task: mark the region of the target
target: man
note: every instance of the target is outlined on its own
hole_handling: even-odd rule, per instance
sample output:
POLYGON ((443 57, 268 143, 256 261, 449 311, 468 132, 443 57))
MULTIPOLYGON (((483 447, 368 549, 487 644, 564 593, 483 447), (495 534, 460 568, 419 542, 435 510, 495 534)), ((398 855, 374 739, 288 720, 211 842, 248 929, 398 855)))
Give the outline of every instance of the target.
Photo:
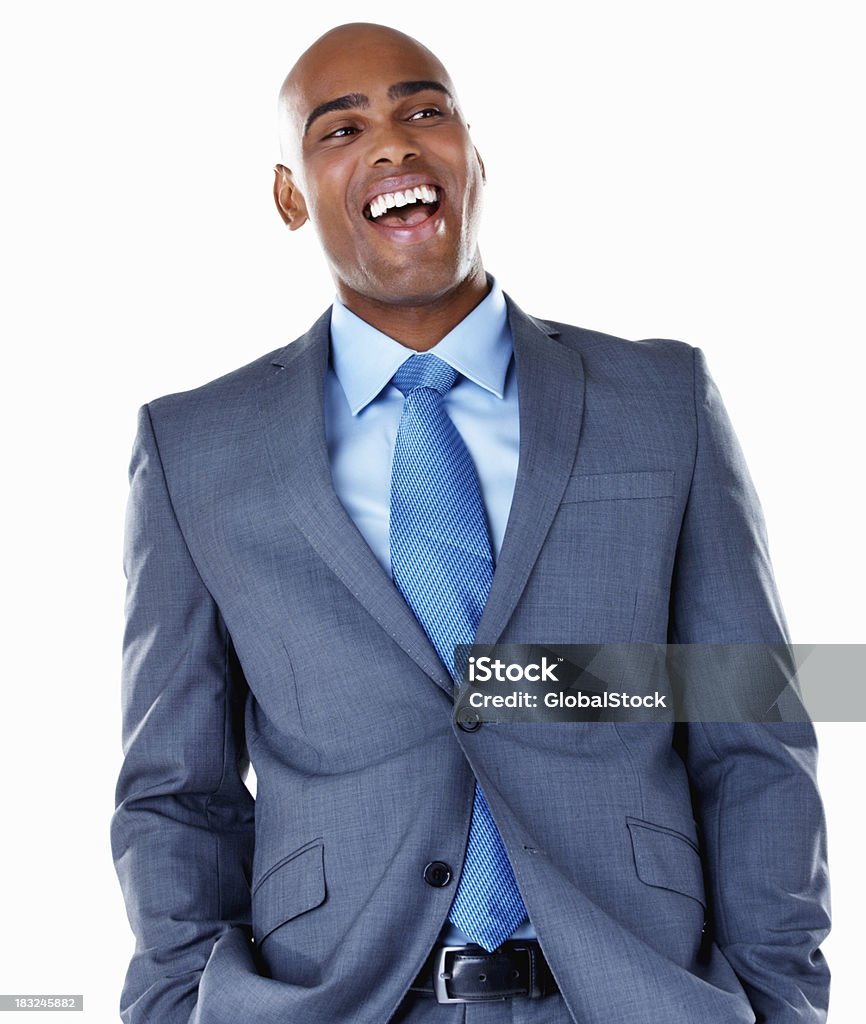
POLYGON ((777 643, 786 640, 756 498, 701 353, 675 341, 630 342, 526 316, 485 273, 476 243, 484 173, 445 69, 420 43, 381 25, 346 25, 325 34, 296 62, 281 92, 283 160, 276 170, 275 199, 290 229, 314 223, 334 276, 338 300, 299 340, 205 387, 145 406, 133 459, 126 569, 129 589, 125 668, 125 755, 113 828, 114 853, 137 943, 121 1004, 127 1022, 557 1022, 643 1024, 823 1021, 828 974, 818 947, 828 927, 822 814, 815 786, 813 732, 806 724, 689 725, 592 723, 483 725, 452 722, 456 643, 777 643), (242 782, 249 755, 259 780, 255 806, 242 782))

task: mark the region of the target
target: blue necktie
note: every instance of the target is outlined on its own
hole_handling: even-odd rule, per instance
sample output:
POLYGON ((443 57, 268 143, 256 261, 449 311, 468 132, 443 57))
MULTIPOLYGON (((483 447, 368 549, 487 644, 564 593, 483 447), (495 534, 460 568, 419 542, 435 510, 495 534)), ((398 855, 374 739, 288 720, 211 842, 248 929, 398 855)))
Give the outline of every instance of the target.
MULTIPOLYGON (((404 406, 395 444, 392 470, 390 516, 390 552, 393 579, 455 681, 454 645, 473 643, 495 570, 476 470, 466 446, 444 409, 443 397, 457 380, 458 372, 433 354, 418 354, 407 359, 394 375, 393 383, 404 394, 404 406)), ((448 919, 489 952, 497 948, 527 916, 521 894, 484 794, 476 784, 469 839, 461 877, 448 919)))

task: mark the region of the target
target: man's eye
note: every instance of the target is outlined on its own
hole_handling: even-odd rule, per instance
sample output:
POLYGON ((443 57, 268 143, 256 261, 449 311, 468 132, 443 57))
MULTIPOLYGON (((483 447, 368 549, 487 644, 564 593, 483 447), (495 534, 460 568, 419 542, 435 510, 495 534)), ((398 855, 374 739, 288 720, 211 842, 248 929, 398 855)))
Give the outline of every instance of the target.
POLYGON ((428 108, 425 108, 410 115, 409 120, 416 120, 425 119, 432 117, 440 116, 441 112, 439 108, 432 107, 428 108))
POLYGON ((325 138, 336 138, 347 137, 356 132, 356 128, 349 126, 344 126, 334 130, 326 135, 325 138))

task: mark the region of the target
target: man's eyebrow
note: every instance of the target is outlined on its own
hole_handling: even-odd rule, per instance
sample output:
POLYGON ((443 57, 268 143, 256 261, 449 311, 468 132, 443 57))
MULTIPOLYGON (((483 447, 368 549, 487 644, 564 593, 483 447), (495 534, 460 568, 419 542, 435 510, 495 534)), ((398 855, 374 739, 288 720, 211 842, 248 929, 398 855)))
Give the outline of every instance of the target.
POLYGON ((391 99, 399 99, 408 97, 422 91, 431 90, 437 91, 443 93, 451 100, 451 95, 448 89, 442 84, 436 81, 428 80, 420 81, 406 81, 397 83, 391 86, 388 90, 388 97, 391 99))
MULTIPOLYGON (((351 93, 325 102, 317 106, 310 114, 306 120, 304 128, 305 136, 316 119, 330 112, 370 107, 369 99, 366 95, 358 93, 351 93)), ((399 82, 389 87, 387 94, 390 99, 394 100, 408 97, 420 92, 430 90, 439 92, 451 99, 451 95, 449 91, 442 83, 431 80, 420 80, 399 82)))
POLYGON ((308 133, 311 126, 316 119, 330 112, 369 107, 369 100, 366 95, 358 93, 351 93, 325 102, 317 106, 310 114, 306 120, 304 128, 304 136, 308 133))

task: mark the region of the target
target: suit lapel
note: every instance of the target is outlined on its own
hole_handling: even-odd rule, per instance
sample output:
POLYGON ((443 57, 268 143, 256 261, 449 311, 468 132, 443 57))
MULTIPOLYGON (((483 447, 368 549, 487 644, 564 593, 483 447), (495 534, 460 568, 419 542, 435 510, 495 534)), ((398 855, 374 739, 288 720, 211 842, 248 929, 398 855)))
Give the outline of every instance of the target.
POLYGON ((448 693, 452 691, 451 680, 414 615, 373 554, 336 495, 330 473, 324 423, 323 402, 330 338, 330 309, 313 326, 310 331, 277 354, 259 388, 260 406, 264 422, 264 437, 279 490, 287 506, 290 519, 341 582, 409 656, 448 693))
MULTIPOLYGON (((336 495, 331 478, 324 427, 323 398, 328 361, 330 309, 304 335, 277 354, 259 388, 265 440, 275 477, 290 517, 329 568, 402 649, 443 689, 451 693, 451 680, 417 620, 373 554, 336 495)), ((560 502, 575 459, 583 411, 584 380, 581 356, 555 340, 556 330, 529 317, 507 298, 517 372, 520 422, 519 466, 508 524, 486 607, 476 636, 479 643, 497 642, 521 596, 560 502)))
POLYGON ((504 630, 525 587, 561 500, 568 479, 573 469, 583 414, 584 378, 582 361, 578 353, 555 340, 556 330, 529 317, 506 296, 513 339, 518 386, 520 427, 519 464, 511 510, 492 586, 476 638, 478 643, 495 644, 504 630))

